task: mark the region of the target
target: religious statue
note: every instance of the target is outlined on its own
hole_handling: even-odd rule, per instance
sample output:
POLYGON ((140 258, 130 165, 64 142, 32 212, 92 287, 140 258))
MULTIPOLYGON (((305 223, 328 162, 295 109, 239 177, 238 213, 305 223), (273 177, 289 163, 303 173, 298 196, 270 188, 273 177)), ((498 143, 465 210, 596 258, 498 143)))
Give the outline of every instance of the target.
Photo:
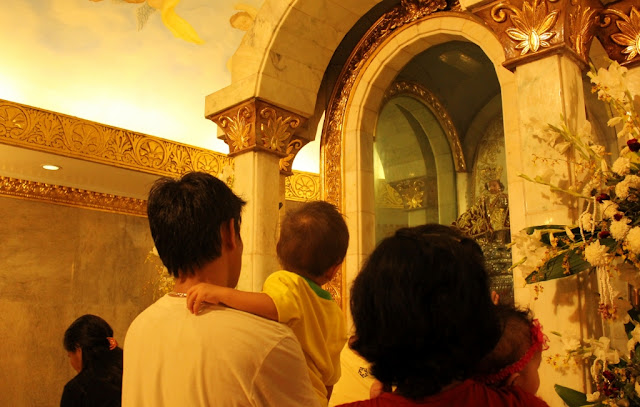
POLYGON ((505 244, 510 242, 510 223, 508 203, 508 197, 504 190, 504 186, 499 179, 493 179, 485 183, 485 191, 471 207, 465 212, 459 216, 454 224, 475 239, 505 244))

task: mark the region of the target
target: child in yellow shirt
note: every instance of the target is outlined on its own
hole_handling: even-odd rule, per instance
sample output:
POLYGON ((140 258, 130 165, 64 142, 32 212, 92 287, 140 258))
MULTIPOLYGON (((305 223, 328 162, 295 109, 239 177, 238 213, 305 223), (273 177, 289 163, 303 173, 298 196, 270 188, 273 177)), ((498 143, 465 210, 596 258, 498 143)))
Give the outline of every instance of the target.
POLYGON ((304 203, 299 209, 287 214, 282 222, 280 236, 277 246, 277 254, 283 270, 276 271, 266 279, 261 293, 249 292, 203 283, 193 286, 187 293, 187 306, 192 312, 197 314, 203 302, 224 305, 287 324, 298 338, 305 356, 313 386, 323 405, 327 405, 333 386, 340 377, 340 353, 347 340, 344 316, 340 308, 332 298, 330 293, 321 287, 333 278, 343 262, 348 246, 349 234, 345 221, 335 206, 323 201, 304 203))

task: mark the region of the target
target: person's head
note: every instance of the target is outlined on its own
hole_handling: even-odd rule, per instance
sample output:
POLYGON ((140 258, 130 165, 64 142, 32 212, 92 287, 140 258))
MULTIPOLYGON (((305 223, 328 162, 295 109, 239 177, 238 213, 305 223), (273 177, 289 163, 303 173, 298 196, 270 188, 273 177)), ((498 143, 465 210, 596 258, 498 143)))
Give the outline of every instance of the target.
POLYGON ((538 371, 541 360, 541 352, 547 348, 547 340, 538 321, 532 318, 530 311, 522 310, 506 305, 497 305, 497 311, 502 333, 500 339, 493 350, 480 361, 477 370, 477 379, 487 384, 499 386, 504 385, 515 385, 533 394, 537 392, 540 382, 538 371))
POLYGON ((175 277, 191 275, 208 263, 220 257, 223 249, 223 241, 229 233, 235 234, 239 242, 240 234, 241 210, 245 203, 242 199, 235 195, 225 183, 210 174, 199 172, 190 172, 178 179, 164 177, 157 180, 153 185, 149 194, 147 212, 151 233, 159 256, 171 275, 175 277))
POLYGON ((303 204, 300 208, 286 214, 281 224, 280 235, 277 245, 277 254, 282 267, 286 270, 307 276, 313 279, 325 277, 330 279, 333 275, 327 275, 335 272, 344 259, 349 244, 349 234, 347 226, 343 217, 334 205, 321 201, 314 201, 303 204))
POLYGON ((78 372, 83 371, 92 371, 99 374, 107 381, 111 381, 116 384, 121 382, 122 372, 122 351, 113 336, 113 330, 106 321, 98 316, 87 314, 76 319, 67 329, 64 334, 63 345, 69 356, 72 367, 78 372))
POLYGON ((485 185, 485 188, 491 193, 498 193, 503 191, 504 190, 504 186, 500 180, 498 179, 488 181, 485 185))
POLYGON ((441 225, 431 224, 417 227, 398 229, 394 235, 383 240, 369 257, 353 284, 351 291, 351 310, 355 326, 355 333, 351 348, 371 363, 372 374, 386 387, 397 386, 397 392, 407 398, 418 400, 435 393, 457 380, 463 380, 471 376, 478 361, 493 348, 499 338, 500 332, 490 295, 488 278, 481 249, 475 241, 465 236, 457 228, 441 225))

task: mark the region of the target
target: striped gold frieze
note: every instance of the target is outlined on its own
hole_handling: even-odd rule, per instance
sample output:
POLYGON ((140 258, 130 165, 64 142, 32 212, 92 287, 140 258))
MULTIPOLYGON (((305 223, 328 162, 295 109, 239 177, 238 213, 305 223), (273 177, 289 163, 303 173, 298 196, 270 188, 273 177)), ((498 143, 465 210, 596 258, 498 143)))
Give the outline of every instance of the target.
POLYGON ((0 99, 0 143, 36 150, 153 174, 173 176, 192 171, 203 171, 217 176, 226 166, 232 166, 232 160, 228 156, 213 151, 174 142, 156 137, 37 108, 0 99))
POLYGON ((121 214, 146 217, 146 213, 147 201, 139 199, 96 192, 70 187, 55 185, 0 176, 0 196, 10 197, 45 202, 121 214))

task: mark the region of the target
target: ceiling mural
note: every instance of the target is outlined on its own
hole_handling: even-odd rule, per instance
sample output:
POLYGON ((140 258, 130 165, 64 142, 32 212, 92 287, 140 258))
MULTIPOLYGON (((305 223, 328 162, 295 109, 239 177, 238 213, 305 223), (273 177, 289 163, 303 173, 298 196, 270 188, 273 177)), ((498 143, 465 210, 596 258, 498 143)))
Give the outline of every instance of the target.
POLYGON ((229 85, 231 78, 227 64, 264 0, 203 0, 3 0, 0 16, 0 48, 4 52, 0 67, 0 98, 93 121, 228 154, 228 146, 217 138, 217 126, 203 117, 205 96, 229 85))

